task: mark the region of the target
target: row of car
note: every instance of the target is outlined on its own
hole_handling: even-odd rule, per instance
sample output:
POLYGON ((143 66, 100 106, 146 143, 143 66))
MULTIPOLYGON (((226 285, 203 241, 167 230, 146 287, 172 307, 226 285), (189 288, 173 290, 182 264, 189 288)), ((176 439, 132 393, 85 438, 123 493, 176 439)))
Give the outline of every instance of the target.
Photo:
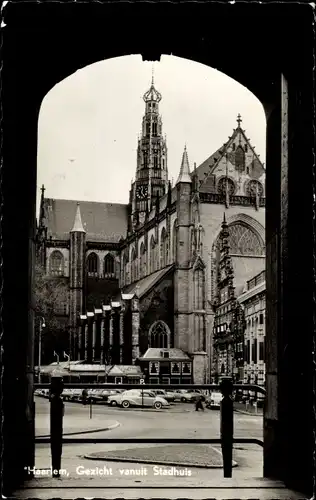
MULTIPOLYGON (((63 401, 98 403, 108 404, 111 406, 119 406, 126 408, 133 406, 151 406, 157 409, 170 406, 170 403, 179 402, 195 402, 203 395, 202 391, 189 389, 190 390, 179 389, 175 390, 157 389, 151 389, 137 389, 126 390, 118 389, 91 389, 82 391, 81 389, 64 389, 62 395, 63 401)), ((216 391, 207 396, 203 397, 207 408, 219 408, 222 395, 216 391)), ((36 389, 35 395, 45 397, 49 397, 49 390, 36 389)))

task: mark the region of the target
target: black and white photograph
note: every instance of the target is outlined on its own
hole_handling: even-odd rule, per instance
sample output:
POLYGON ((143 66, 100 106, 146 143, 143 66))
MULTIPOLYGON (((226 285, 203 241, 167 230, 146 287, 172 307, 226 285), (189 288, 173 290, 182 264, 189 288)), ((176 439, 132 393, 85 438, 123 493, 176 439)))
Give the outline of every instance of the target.
POLYGON ((1 214, 1 270, 2 446, 2 498, 119 498, 314 499, 315 441, 315 346, 311 288, 315 280, 313 202, 314 135, 313 4, 210 2, 182 2, 75 2, 19 3, 5 2, 2 11, 2 83, 1 214))

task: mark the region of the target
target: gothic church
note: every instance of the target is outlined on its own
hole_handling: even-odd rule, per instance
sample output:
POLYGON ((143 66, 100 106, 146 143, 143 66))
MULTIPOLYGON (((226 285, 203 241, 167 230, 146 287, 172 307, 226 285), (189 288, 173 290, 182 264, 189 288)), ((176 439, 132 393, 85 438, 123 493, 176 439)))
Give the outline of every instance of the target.
MULTIPOLYGON (((173 186, 168 178, 168 151, 158 104, 163 99, 152 81, 150 89, 144 94, 145 110, 142 122, 142 134, 138 141, 136 176, 131 186, 128 205, 120 204, 65 200, 45 197, 43 186, 37 228, 37 258, 48 279, 54 278, 63 281, 69 299, 63 311, 59 311, 60 319, 68 329, 71 360, 84 360, 109 365, 130 366, 147 360, 150 366, 147 381, 169 383, 209 383, 212 361, 214 317, 219 292, 217 288, 219 239, 224 215, 229 231, 229 244, 236 296, 242 292, 245 282, 265 268, 265 172, 264 167, 241 126, 241 116, 237 117, 237 125, 228 141, 200 165, 190 167, 188 151, 184 147, 177 182, 173 186)), ((225 307, 228 291, 221 288, 221 307, 225 307)))

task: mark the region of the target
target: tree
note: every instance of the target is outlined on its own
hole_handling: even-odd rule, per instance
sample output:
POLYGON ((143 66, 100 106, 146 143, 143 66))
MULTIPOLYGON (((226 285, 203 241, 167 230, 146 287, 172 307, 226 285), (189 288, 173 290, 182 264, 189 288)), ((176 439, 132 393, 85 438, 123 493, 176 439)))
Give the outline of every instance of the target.
MULTIPOLYGON (((68 282, 68 278, 47 276, 43 267, 37 264, 35 268, 34 305, 36 318, 43 317, 45 321, 45 327, 42 331, 42 359, 43 363, 52 361, 54 357, 54 351, 68 350, 68 338, 69 316, 68 307, 69 301, 68 282)), ((39 326, 39 321, 36 319, 36 343, 38 342, 39 326)))

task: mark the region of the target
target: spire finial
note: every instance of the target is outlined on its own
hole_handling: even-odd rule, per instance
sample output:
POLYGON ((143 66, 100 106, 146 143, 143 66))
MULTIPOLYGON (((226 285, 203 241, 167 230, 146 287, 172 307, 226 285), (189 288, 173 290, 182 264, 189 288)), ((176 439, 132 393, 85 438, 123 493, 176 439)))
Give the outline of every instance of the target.
POLYGON ((240 128, 240 125, 242 121, 241 115, 239 114, 238 113, 237 120, 238 128, 240 128))
POLYGON ((179 176, 176 184, 180 183, 181 182, 190 183, 192 182, 190 174, 190 170, 186 146, 185 144, 182 160, 179 176))
POLYGON ((42 196, 44 199, 44 195, 45 189, 44 185, 43 183, 41 188, 42 196))
POLYGON ((72 232, 81 232, 85 233, 86 231, 84 230, 81 217, 80 204, 81 203, 77 202, 77 208, 74 223, 74 225, 71 231, 72 232))
POLYGON ((154 65, 152 65, 152 86, 154 86, 154 65))

